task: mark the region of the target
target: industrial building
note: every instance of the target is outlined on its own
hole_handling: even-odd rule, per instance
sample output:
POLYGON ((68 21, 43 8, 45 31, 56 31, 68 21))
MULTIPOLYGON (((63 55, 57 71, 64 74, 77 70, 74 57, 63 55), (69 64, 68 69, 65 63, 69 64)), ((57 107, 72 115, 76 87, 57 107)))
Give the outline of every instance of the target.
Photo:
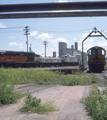
MULTIPOLYGON (((63 42, 59 42, 59 57, 63 57, 61 56, 65 54, 71 54, 69 55, 75 56, 79 54, 80 56, 80 63, 82 60, 82 51, 78 50, 78 44, 79 43, 75 42, 75 49, 73 44, 72 46, 71 44, 71 48, 67 48, 67 43, 63 42)), ((83 55, 84 57, 84 63, 87 63, 87 55, 84 51, 83 55)))

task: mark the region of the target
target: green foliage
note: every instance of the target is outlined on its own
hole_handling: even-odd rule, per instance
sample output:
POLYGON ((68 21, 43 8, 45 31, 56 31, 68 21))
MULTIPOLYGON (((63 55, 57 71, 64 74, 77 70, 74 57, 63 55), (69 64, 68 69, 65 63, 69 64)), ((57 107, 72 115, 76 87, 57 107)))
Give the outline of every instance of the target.
POLYGON ((57 110, 58 110, 57 107, 52 104, 52 102, 48 102, 43 104, 42 106, 41 103, 41 99, 37 99, 37 98, 32 96, 31 93, 28 92, 26 98, 24 102, 24 104, 20 110, 22 112, 30 112, 43 113, 41 114, 51 112, 57 110))
POLYGON ((50 71, 38 70, 40 71, 36 70, 32 70, 20 69, 21 68, 17 69, 7 69, 1 68, 0 71, 0 81, 4 81, 9 83, 13 85, 17 85, 22 84, 29 83, 33 81, 35 81, 36 84, 55 84, 72 85, 82 85, 94 83, 99 81, 99 80, 95 74, 91 74, 90 76, 87 76, 87 74, 83 72, 79 72, 72 75, 68 75, 64 76, 61 72, 55 71, 57 72, 50 71))
POLYGON ((47 71, 41 70, 40 71, 36 70, 19 69, 7 68, 9 69, 0 68, 0 102, 1 100, 3 104, 9 103, 13 103, 14 102, 20 97, 17 97, 22 95, 18 93, 13 93, 14 89, 14 85, 24 84, 29 83, 34 81, 37 84, 53 84, 70 85, 68 86, 73 85, 82 85, 94 83, 99 81, 97 77, 93 74, 92 74, 89 76, 88 76, 84 73, 83 72, 77 73, 73 75, 63 75, 63 73, 57 71, 55 72, 51 71, 47 71))
POLYGON ((90 93, 87 97, 82 98, 81 102, 85 103, 87 111, 89 112, 93 119, 94 120, 107 120, 107 89, 106 89, 102 91, 100 91, 97 87, 93 87, 92 91, 90 93))
POLYGON ((8 104, 16 102, 18 98, 22 97, 22 94, 18 92, 14 92, 14 86, 6 83, 7 82, 1 83, 0 81, 0 103, 4 104, 8 104))
POLYGON ((30 70, 22 69, 18 68, 20 69, 7 68, 9 69, 0 68, 0 81, 4 81, 9 83, 15 85, 23 84, 32 82, 33 81, 34 81, 38 84, 58 84, 59 80, 62 79, 62 75, 61 73, 57 71, 58 72, 49 71, 39 70, 41 71, 37 70, 39 71, 35 70, 30 70))
POLYGON ((90 74, 92 75, 87 76, 87 74, 83 72, 79 72, 77 73, 73 74, 75 75, 69 76, 65 76, 62 82, 63 85, 73 86, 76 85, 84 85, 94 83, 99 82, 99 80, 95 74, 90 74))
POLYGON ((18 92, 14 92, 14 85, 12 84, 12 80, 11 75, 14 73, 11 71, 6 72, 8 71, 3 68, 0 68, 0 103, 3 104, 8 104, 16 102, 17 100, 23 96, 22 94, 18 92))

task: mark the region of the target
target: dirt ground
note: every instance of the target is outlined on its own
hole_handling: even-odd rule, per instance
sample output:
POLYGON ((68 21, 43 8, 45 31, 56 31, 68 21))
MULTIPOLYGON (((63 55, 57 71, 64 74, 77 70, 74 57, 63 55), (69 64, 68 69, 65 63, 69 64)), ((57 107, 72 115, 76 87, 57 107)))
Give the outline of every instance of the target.
MULTIPOLYGON (((43 115, 35 113, 28 114, 26 113, 21 113, 18 111, 21 106, 23 102, 23 98, 19 100, 16 104, 5 105, 1 105, 0 108, 0 120, 91 120, 93 119, 89 116, 88 115, 85 109, 85 105, 82 103, 80 103, 80 101, 83 96, 88 94, 91 89, 91 86, 93 85, 77 86, 64 86, 58 85, 54 86, 46 85, 42 85, 26 84, 28 85, 24 85, 16 87, 16 91, 19 91, 24 92, 28 90, 32 93, 32 95, 38 98, 41 98, 43 103, 47 101, 53 101, 56 106, 59 107, 59 111, 52 112, 48 114, 43 114, 43 115)), ((102 89, 105 87, 101 86, 98 88, 102 89)))

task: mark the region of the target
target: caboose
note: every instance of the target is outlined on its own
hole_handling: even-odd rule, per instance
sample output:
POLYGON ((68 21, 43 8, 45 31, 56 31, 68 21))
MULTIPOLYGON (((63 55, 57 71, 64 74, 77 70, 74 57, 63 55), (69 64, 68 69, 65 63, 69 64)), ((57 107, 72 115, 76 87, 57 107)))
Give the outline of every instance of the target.
POLYGON ((87 72, 100 73, 103 71, 104 71, 104 67, 106 63, 105 61, 106 51, 104 48, 97 46, 91 48, 87 51, 88 57, 88 61, 89 71, 87 72))

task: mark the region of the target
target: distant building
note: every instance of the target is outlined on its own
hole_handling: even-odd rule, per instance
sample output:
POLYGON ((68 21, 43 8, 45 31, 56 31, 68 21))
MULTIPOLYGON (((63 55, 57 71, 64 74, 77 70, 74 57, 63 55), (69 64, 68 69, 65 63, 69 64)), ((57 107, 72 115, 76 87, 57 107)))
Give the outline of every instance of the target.
MULTIPOLYGON (((75 50, 73 45, 71 45, 71 48, 67 48, 67 43, 63 42, 59 42, 59 57, 62 57, 62 55, 67 53, 68 54, 73 55, 71 56, 75 56, 79 54, 80 56, 80 63, 82 60, 82 51, 78 50, 78 44, 76 41, 75 44, 75 50)), ((84 56, 83 54, 84 58, 84 62, 87 63, 87 55, 84 51, 84 56)))
POLYGON ((53 57, 56 57, 56 52, 53 52, 53 57))

